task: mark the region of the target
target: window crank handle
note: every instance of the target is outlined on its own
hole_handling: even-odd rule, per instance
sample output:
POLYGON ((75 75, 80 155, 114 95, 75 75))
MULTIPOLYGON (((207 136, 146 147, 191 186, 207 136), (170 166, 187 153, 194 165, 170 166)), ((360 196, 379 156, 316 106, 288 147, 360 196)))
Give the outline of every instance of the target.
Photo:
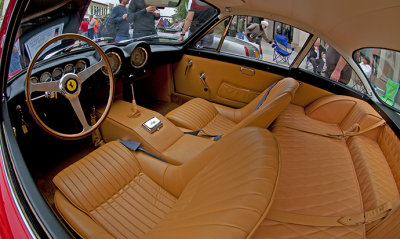
POLYGON ((205 80, 206 80, 206 74, 205 73, 201 73, 200 78, 201 81, 204 86, 204 91, 207 92, 208 90, 208 86, 205 80))

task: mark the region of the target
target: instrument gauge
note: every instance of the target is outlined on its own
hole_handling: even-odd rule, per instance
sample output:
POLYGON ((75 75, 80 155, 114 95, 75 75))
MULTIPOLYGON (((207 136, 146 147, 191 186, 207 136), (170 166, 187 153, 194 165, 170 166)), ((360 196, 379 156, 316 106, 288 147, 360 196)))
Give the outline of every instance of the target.
POLYGON ((78 73, 86 69, 87 66, 85 61, 84 60, 80 60, 76 63, 75 68, 76 73, 78 73))
MULTIPOLYGON (((112 69, 112 71, 114 75, 118 73, 120 71, 122 63, 120 56, 116 53, 114 52, 108 52, 107 54, 106 52, 107 59, 108 59, 112 69)), ((101 69, 104 75, 105 74, 107 77, 108 73, 107 67, 103 66, 101 69)))
POLYGON ((148 54, 146 49, 142 47, 136 47, 132 53, 131 56, 130 60, 131 64, 134 68, 142 68, 147 62, 148 58, 148 54))
POLYGON ((61 67, 57 67, 53 70, 52 75, 52 77, 54 81, 57 81, 61 79, 63 75, 63 69, 61 67))
POLYGON ((70 73, 74 73, 75 69, 73 64, 70 63, 68 64, 64 67, 64 73, 66 74, 70 73))
POLYGON ((51 81, 52 76, 50 72, 43 72, 45 73, 41 74, 40 78, 40 82, 47 82, 51 81))
POLYGON ((31 83, 38 83, 39 81, 40 80, 36 77, 31 77, 30 79, 31 83))

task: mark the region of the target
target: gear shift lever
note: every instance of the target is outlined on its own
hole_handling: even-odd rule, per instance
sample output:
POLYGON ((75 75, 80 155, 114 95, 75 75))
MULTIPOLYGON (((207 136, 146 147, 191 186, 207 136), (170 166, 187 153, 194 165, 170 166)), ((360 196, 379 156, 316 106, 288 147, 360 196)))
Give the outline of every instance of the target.
POLYGON ((137 106, 134 93, 133 83, 131 84, 130 84, 132 92, 132 96, 131 111, 128 116, 130 118, 136 118, 140 116, 140 113, 137 107, 137 106))

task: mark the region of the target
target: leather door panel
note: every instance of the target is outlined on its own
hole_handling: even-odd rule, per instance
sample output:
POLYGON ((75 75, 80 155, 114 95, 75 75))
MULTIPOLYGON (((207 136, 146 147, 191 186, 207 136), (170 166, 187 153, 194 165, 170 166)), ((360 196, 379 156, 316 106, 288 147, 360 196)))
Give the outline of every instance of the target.
POLYGON ((199 97, 214 102, 234 107, 241 107, 248 103, 261 93, 265 89, 274 82, 282 78, 282 76, 251 68, 239 65, 191 55, 184 55, 180 61, 174 65, 174 80, 176 92, 182 94, 194 97, 199 97), (200 79, 203 73, 204 82, 200 79))

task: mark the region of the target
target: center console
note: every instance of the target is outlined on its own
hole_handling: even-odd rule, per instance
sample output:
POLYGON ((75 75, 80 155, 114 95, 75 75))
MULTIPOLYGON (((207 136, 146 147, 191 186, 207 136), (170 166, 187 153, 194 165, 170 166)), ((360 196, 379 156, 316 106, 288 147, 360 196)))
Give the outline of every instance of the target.
MULTIPOLYGON (((118 139, 123 140, 131 140, 140 142, 143 148, 173 164, 178 165, 194 158, 199 153, 212 144, 211 139, 185 134, 165 117, 157 112, 138 106, 137 107, 137 112, 132 113, 132 103, 120 100, 114 102, 106 119, 101 126, 100 129, 103 139, 107 142, 118 139)), ((97 110, 102 113, 104 109, 97 110)))

